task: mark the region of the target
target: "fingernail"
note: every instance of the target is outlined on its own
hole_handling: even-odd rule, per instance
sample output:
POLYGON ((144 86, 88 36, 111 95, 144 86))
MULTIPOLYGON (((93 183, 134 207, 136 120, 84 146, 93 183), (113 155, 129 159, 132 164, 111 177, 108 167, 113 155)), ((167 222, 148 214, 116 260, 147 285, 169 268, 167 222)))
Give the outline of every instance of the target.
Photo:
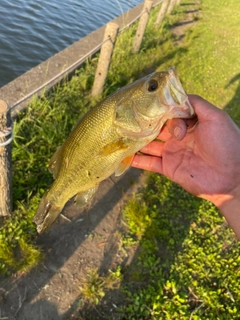
POLYGON ((174 128, 174 136, 177 138, 179 138, 182 132, 182 131, 181 127, 177 126, 174 128))

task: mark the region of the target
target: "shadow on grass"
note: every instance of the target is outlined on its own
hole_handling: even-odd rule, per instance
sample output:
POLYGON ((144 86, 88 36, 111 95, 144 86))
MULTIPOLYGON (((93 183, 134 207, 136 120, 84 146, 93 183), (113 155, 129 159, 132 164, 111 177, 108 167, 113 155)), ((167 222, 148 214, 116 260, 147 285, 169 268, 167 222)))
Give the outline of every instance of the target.
POLYGON ((199 11, 199 9, 195 9, 191 10, 187 10, 186 12, 187 14, 192 13, 198 13, 199 11))
MULTIPOLYGON (((113 187, 113 182, 109 180, 103 182, 94 204, 88 211, 79 211, 73 206, 66 205, 66 213, 68 213, 68 219, 72 219, 71 223, 63 219, 62 223, 57 224, 50 229, 49 232, 42 235, 37 239, 37 244, 41 246, 45 253, 44 263, 25 275, 15 277, 1 281, 1 285, 4 289, 4 302, 0 307, 0 316, 10 319, 15 319, 15 313, 18 315, 17 319, 25 319, 27 313, 29 319, 43 320, 54 319, 47 317, 42 318, 41 313, 47 305, 46 297, 35 302, 35 298, 48 287, 50 282, 57 281, 52 278, 59 275, 60 269, 65 265, 79 247, 84 252, 84 243, 87 236, 93 235, 94 231, 106 216, 111 216, 115 206, 131 186, 131 181, 137 181, 140 171, 136 169, 132 169, 128 176, 125 175, 115 182, 113 187), (37 305, 38 311, 35 310, 37 305), (36 306, 32 308, 28 306, 36 306), (19 304, 21 307, 19 311, 19 304), (32 314, 30 310, 34 311, 32 314)), ((81 255, 80 253, 77 265, 70 270, 66 277, 66 281, 72 281, 73 277, 78 275, 80 268, 87 268, 86 261, 81 261, 81 255)), ((49 296, 50 300, 62 295, 58 289, 49 296)), ((100 256, 91 256, 92 260, 100 260, 100 256)), ((49 300, 49 308, 52 309, 52 304, 49 300)), ((89 248, 89 255, 91 255, 90 250, 93 248, 89 248)), ((69 282, 65 289, 69 288, 69 282)), ((58 320, 55 316, 54 320, 58 320)))
MULTIPOLYGON (((1 285, 5 288, 4 302, 0 307, 0 317, 8 317, 8 320, 15 319, 42 319, 46 320, 69 319, 105 319, 112 316, 115 304, 124 306, 126 302, 120 288, 108 292, 97 308, 85 305, 80 310, 78 297, 67 309, 64 300, 66 312, 61 314, 56 310, 54 302, 50 301, 53 297, 49 296, 49 300, 38 297, 61 272, 61 268, 69 261, 78 248, 82 247, 87 236, 91 235, 122 197, 122 188, 126 191, 130 188, 129 175, 137 181, 140 171, 132 170, 133 174, 128 174, 120 179, 115 186, 108 190, 106 194, 102 194, 100 198, 88 212, 83 211, 71 214, 72 223, 64 221, 39 238, 37 242, 43 249, 45 253, 44 264, 24 275, 18 275, 10 280, 1 281, 1 285)), ((152 261, 144 261, 149 249, 158 257, 160 262, 159 271, 155 282, 159 284, 159 275, 162 274, 160 285, 165 283, 176 254, 181 250, 181 246, 188 232, 190 224, 197 210, 188 211, 182 206, 187 204, 183 200, 184 196, 178 188, 179 199, 175 199, 176 184, 170 186, 164 202, 159 205, 158 195, 154 193, 154 185, 150 183, 151 192, 151 206, 155 196, 156 208, 149 208, 149 214, 154 213, 157 217, 154 221, 155 225, 149 225, 142 236, 140 248, 136 252, 130 266, 126 266, 127 259, 122 261, 124 279, 121 286, 128 286, 128 290, 132 292, 138 288, 144 288, 149 280, 148 270, 152 261), (152 238, 151 233, 157 236, 152 238), (140 265, 136 262, 140 260, 140 265)), ((163 63, 177 55, 181 55, 186 52, 186 48, 178 48, 175 50, 171 50, 168 54, 161 57, 154 57, 153 61, 149 61, 149 66, 132 72, 132 77, 138 77, 154 71, 163 63)), ((105 250, 104 256, 99 267, 100 272, 106 272, 112 263, 116 250, 112 247, 105 250)), ((81 262, 81 256, 79 256, 79 265, 68 272, 68 277, 75 276, 83 266, 85 262, 81 262)), ((114 319, 120 316, 115 312, 114 319)), ((117 226, 117 230, 121 231, 121 226, 117 226)), ((147 203, 150 199, 144 199, 147 203)))
MULTIPOLYGON (((46 234, 39 237, 38 242, 46 254, 43 264, 26 275, 17 275, 9 280, 1 281, 0 301, 0 316, 10 319, 18 319, 54 320, 63 319, 124 319, 115 307, 120 307, 128 313, 128 297, 122 292, 123 288, 131 294, 130 301, 133 302, 134 293, 141 292, 150 287, 152 291, 148 306, 141 306, 149 311, 154 303, 154 301, 159 299, 159 293, 163 291, 166 297, 171 298, 171 292, 165 288, 172 267, 178 254, 182 249, 182 245, 189 231, 189 227, 195 220, 201 200, 196 199, 184 191, 177 185, 160 176, 156 179, 150 178, 146 191, 140 193, 133 204, 136 215, 130 217, 136 224, 146 220, 146 227, 141 237, 140 244, 130 262, 127 256, 121 263, 123 276, 123 280, 119 287, 108 291, 97 307, 86 303, 80 307, 80 295, 61 313, 60 309, 56 307, 57 300, 53 301, 55 296, 60 299, 57 289, 47 300, 47 296, 41 297, 41 293, 45 291, 56 276, 61 276, 61 270, 79 248, 84 252, 84 243, 87 235, 91 235, 94 231, 111 212, 122 196, 122 188, 126 192, 131 186, 129 179, 137 181, 140 171, 135 169, 130 171, 112 186, 111 182, 104 182, 111 185, 106 193, 99 195, 99 201, 87 212, 70 212, 68 218, 72 219, 72 223, 64 221, 60 225, 56 225, 46 234)), ((240 96, 240 73, 231 79, 228 86, 233 85, 238 81, 238 85, 234 96, 224 108, 239 124, 240 116, 239 112, 240 96)), ((105 249, 98 268, 100 274, 105 274, 112 265, 113 261, 118 253, 118 246, 110 246, 105 249)), ((75 277, 87 261, 81 261, 81 251, 77 267, 73 266, 66 277, 75 277)), ((118 220, 116 224, 116 229, 111 231, 109 241, 114 245, 114 231, 122 232, 122 227, 118 220)), ((189 303, 189 310, 199 307, 189 303)), ((67 293, 64 304, 68 303, 67 293)), ((136 317, 139 311, 136 304, 136 317)))
MULTIPOLYGON (((79 247, 83 245, 87 235, 91 235, 104 218, 106 217, 122 197, 122 188, 126 191, 130 188, 129 177, 135 181, 137 181, 140 170, 130 170, 134 173, 121 178, 106 194, 102 194, 99 200, 88 212, 82 211, 75 212, 68 217, 74 222, 70 223, 65 221, 59 225, 56 225, 47 233, 39 237, 37 244, 41 246, 45 254, 44 264, 24 275, 14 277, 1 281, 1 285, 4 289, 4 302, 0 308, 0 315, 3 317, 8 317, 8 320, 15 319, 26 319, 26 313, 28 317, 32 317, 37 320, 43 319, 41 315, 49 307, 49 314, 51 314, 54 303, 43 298, 39 298, 39 294, 47 288, 55 276, 58 276, 60 270, 70 259, 79 247), (34 309, 34 314, 29 311, 34 309), (82 219, 85 222, 77 222, 82 219), (27 291, 27 299, 24 298, 27 291)), ((111 264, 115 253, 115 249, 111 248, 106 250, 99 269, 105 272, 111 264)), ((173 57, 174 55, 183 53, 185 49, 176 49, 164 57, 156 58, 154 62, 156 68, 162 63, 173 57)), ((59 316, 59 320, 66 317, 78 310, 79 300, 78 298, 71 306, 68 312, 64 315, 59 316)), ((110 295, 114 304, 115 298, 122 300, 123 296, 120 290, 116 290, 106 295, 106 299, 110 295)), ((147 67, 133 73, 134 77, 154 71, 147 67)), ((99 315, 97 309, 93 308, 91 312, 95 312, 99 315)), ((44 320, 51 319, 45 315, 44 320)), ((137 252, 135 260, 139 254, 137 252)), ((100 188, 102 192, 104 188, 100 188)), ((171 264, 169 260, 167 264, 171 264)), ((110 305, 107 305, 108 310, 110 305)), ((57 319, 56 314, 54 319, 57 319)))
MULTIPOLYGON (((71 258, 78 248, 82 246, 87 236, 91 235, 104 219, 112 211, 114 207, 122 197, 122 190, 124 187, 125 193, 131 186, 129 176, 136 182, 141 171, 131 169, 133 173, 123 177, 117 182, 115 186, 108 190, 106 194, 100 192, 99 200, 88 212, 84 211, 72 212, 68 218, 72 219, 72 223, 64 221, 59 225, 55 225, 48 233, 44 234, 38 238, 37 244, 41 246, 45 254, 44 263, 27 274, 19 275, 1 281, 0 286, 4 288, 3 298, 4 302, 0 307, 0 317, 8 317, 8 320, 17 319, 42 319, 46 320, 51 319, 52 311, 54 314, 54 320, 58 320, 54 306, 54 302, 47 301, 46 296, 42 297, 41 294, 49 285, 55 277, 59 275, 61 269, 71 258), (49 307, 49 316, 45 315, 49 307), (80 220, 85 222, 79 222, 80 220)), ((149 61, 149 67, 140 68, 138 71, 133 71, 131 76, 136 78, 144 74, 155 71, 163 62, 165 63, 176 55, 186 52, 185 48, 178 48, 170 51, 167 55, 160 57, 154 57, 154 61, 149 61), (155 65, 155 70, 151 69, 151 65, 155 65)), ((106 249, 99 270, 107 271, 116 252, 114 248, 106 249)), ((59 319, 68 318, 79 309, 79 298, 69 306, 69 310, 66 314, 58 315, 59 319)), ((115 297, 124 303, 123 296, 120 290, 115 290, 106 294, 106 300, 110 296, 114 305, 115 297)), ((97 315, 91 319, 101 318, 101 312, 99 313, 98 309, 94 308, 89 312, 97 315)), ((159 256, 162 256, 165 249, 161 245, 161 241, 157 240, 159 247, 159 256)), ((179 247, 187 231, 183 235, 178 241, 179 247)), ((105 304, 105 298, 102 304, 109 310, 109 304, 105 304)), ((167 260, 167 265, 171 265, 171 260, 167 260)), ((186 230, 188 229, 189 222, 186 222, 186 230)), ((160 229, 165 235, 167 230, 160 229)), ((134 259, 137 259, 139 253, 137 252, 134 259)), ((72 274, 67 274, 70 280, 72 274)), ((90 315, 85 319, 90 319, 91 315, 86 311, 90 315)), ((100 191, 105 191, 103 186, 100 191)), ((125 275, 130 277, 130 272, 125 275)), ((77 271, 71 271, 76 275, 77 271)), ((78 268, 82 267, 81 262, 78 268)), ((54 298, 48 297, 51 301, 54 298)), ((105 317, 105 307, 103 313, 105 317)), ((166 227, 170 225, 167 222, 166 227)))
POLYGON ((180 6, 193 6, 197 4, 193 2, 188 2, 190 3, 180 3, 180 6))
POLYGON ((233 77, 229 82, 226 87, 226 88, 238 82, 238 85, 234 95, 224 108, 225 111, 232 117, 239 127, 240 127, 240 73, 239 73, 233 77))
MULTIPOLYGON (((195 198, 186 192, 180 187, 175 184, 170 182, 165 177, 151 175, 147 188, 142 192, 137 197, 130 206, 134 206, 135 215, 130 213, 130 218, 135 224, 139 223, 145 219, 147 226, 141 238, 138 249, 137 248, 129 266, 122 264, 123 276, 123 280, 119 289, 109 290, 104 297, 98 306, 92 306, 88 304, 84 304, 81 308, 77 305, 77 299, 69 311, 63 315, 63 319, 67 320, 71 317, 75 319, 130 319, 130 314, 133 316, 133 310, 128 312, 128 298, 131 293, 131 307, 135 309, 135 318, 138 319, 138 312, 142 317, 144 308, 149 311, 155 302, 164 304, 165 300, 159 301, 160 294, 171 299, 172 292, 166 285, 173 265, 178 254, 182 249, 182 245, 189 231, 189 227, 195 220, 198 214, 198 210, 203 200, 195 198), (146 287, 150 288, 152 293, 147 306, 137 304, 133 307, 135 294, 135 298, 145 292, 146 287), (120 307, 129 317, 123 318, 120 313, 115 310, 116 306, 120 307), (144 211, 145 217, 141 216, 144 211), (159 194, 159 189, 163 196, 159 194)), ((224 108, 239 125, 240 119, 240 113, 239 109, 240 101, 240 73, 231 79, 228 86, 234 84, 237 80, 239 83, 234 96, 224 108)), ((190 312, 199 307, 201 303, 195 299, 194 294, 186 290, 185 294, 189 296, 188 303, 190 312)), ((104 259, 99 269, 100 274, 107 271, 104 259)), ((145 319, 149 319, 155 310, 150 310, 151 311, 145 319)))
MULTIPOLYGON (((190 224, 194 221, 198 212, 198 207, 202 200, 197 199, 186 192, 180 187, 162 176, 151 175, 146 189, 138 194, 138 196, 127 206, 130 208, 126 214, 126 218, 134 222, 139 229, 145 225, 146 227, 142 235, 138 248, 135 253, 130 265, 122 265, 123 275, 123 279, 120 289, 109 290, 99 305, 93 307, 88 304, 84 304, 84 306, 75 310, 77 304, 77 300, 71 309, 62 317, 66 320, 71 318, 78 319, 124 319, 121 315, 115 308, 120 306, 128 315, 128 295, 123 294, 122 289, 131 293, 131 303, 133 303, 134 292, 137 295, 144 291, 147 287, 152 293, 147 306, 141 305, 135 306, 136 318, 141 306, 141 317, 144 313, 144 309, 148 312, 152 307, 156 299, 158 299, 160 292, 165 290, 165 286, 168 280, 171 268, 176 256, 182 249, 182 244, 188 233, 190 224)), ((103 260, 99 272, 105 267, 105 260, 103 260)), ((172 295, 166 289, 165 296, 172 295)), ((131 311, 126 319, 130 318, 131 311)), ((150 319, 148 314, 145 319, 150 319)))
POLYGON ((194 20, 187 20, 189 21, 184 21, 176 23, 172 25, 172 28, 183 26, 190 25, 194 23, 196 21, 194 20))

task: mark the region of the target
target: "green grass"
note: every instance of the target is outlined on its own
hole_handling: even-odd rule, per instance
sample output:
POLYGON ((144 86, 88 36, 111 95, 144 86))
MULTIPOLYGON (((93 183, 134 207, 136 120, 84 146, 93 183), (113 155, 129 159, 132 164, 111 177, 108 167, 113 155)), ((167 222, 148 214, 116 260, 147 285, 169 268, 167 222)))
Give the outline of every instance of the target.
MULTIPOLYGON (((138 239, 139 249, 134 264, 128 269, 128 284, 123 288, 129 303, 121 308, 124 319, 239 319, 240 309, 240 273, 239 269, 240 261, 240 247, 232 231, 227 226, 223 218, 213 205, 203 200, 195 198, 167 179, 158 175, 150 174, 148 181, 148 186, 133 197, 124 210, 125 219, 129 227, 127 238, 138 239), (130 290, 137 281, 139 290, 130 290)), ((171 49, 168 54, 170 58, 162 63, 158 70, 166 68, 170 65, 176 66, 184 86, 188 92, 195 93, 203 96, 228 112, 239 125, 240 123, 240 82, 239 66, 240 26, 239 15, 240 5, 238 1, 217 1, 203 0, 200 6, 200 20, 188 31, 181 49, 171 57, 171 49)))
MULTIPOLYGON (((1 250, 0 257, 0 273, 8 274, 21 269, 27 270, 37 264, 41 255, 39 250, 34 244, 36 236, 36 229, 32 219, 42 195, 52 182, 52 177, 47 168, 51 157, 57 147, 63 143, 78 119, 82 117, 94 103, 91 95, 91 91, 98 59, 98 55, 91 60, 87 61, 83 67, 79 69, 69 82, 67 81, 58 86, 51 92, 46 93, 44 97, 33 100, 25 112, 20 114, 14 124, 14 138, 12 154, 13 166, 13 199, 14 211, 9 219, 2 219, 0 227, 1 250), (23 255, 17 253, 23 244, 31 249, 28 253, 23 255), (35 249, 39 254, 35 255, 35 249)), ((136 24, 121 34, 118 38, 103 97, 141 76, 143 72, 150 67, 159 65, 159 61, 164 59, 161 47, 156 45, 163 41, 168 42, 171 47, 171 35, 166 22, 161 28, 161 38, 158 31, 153 28, 153 22, 150 22, 150 28, 145 35, 152 34, 143 43, 142 51, 138 56, 132 53, 133 36, 136 30, 136 24)), ((155 19, 157 11, 153 10, 152 19, 155 19)))
POLYGON ((192 196, 166 178, 152 173, 148 179, 148 186, 140 192, 129 202, 124 211, 125 218, 129 226, 128 237, 139 238, 139 250, 135 262, 128 270, 128 283, 124 288, 128 304, 121 309, 126 319, 190 319, 192 312, 196 311, 192 319, 238 319, 240 302, 239 265, 240 261, 239 254, 240 248, 232 232, 226 225, 222 217, 212 204, 192 196), (131 291, 134 282, 138 283, 138 290, 131 291))
POLYGON ((122 278, 121 269, 119 266, 115 271, 111 271, 107 276, 100 276, 97 269, 90 269, 86 276, 86 277, 79 289, 80 289, 80 298, 81 304, 89 304, 98 305, 101 300, 109 290, 118 289, 120 285, 122 278))
MULTIPOLYGON (((150 173, 147 187, 134 196, 124 209, 124 217, 128 227, 128 232, 122 239, 123 246, 139 244, 135 258, 131 266, 123 271, 123 288, 127 303, 119 309, 123 319, 222 319, 238 319, 240 312, 240 275, 239 266, 240 246, 219 212, 210 203, 193 197, 164 177, 150 173), (124 282, 124 275, 127 275, 128 283, 124 282)), ((220 107, 226 109, 236 122, 240 125, 240 75, 239 71, 240 59, 240 22, 239 18, 240 2, 236 0, 202 0, 199 5, 193 6, 186 0, 181 0, 182 6, 176 9, 171 16, 167 17, 158 29, 154 25, 158 8, 151 14, 151 20, 147 28, 141 50, 137 56, 132 53, 133 36, 136 30, 136 24, 125 32, 118 38, 103 97, 152 70, 164 70, 175 64, 186 92, 200 94, 220 107), (186 33, 184 40, 179 46, 174 45, 170 26, 185 17, 184 9, 200 8, 199 19, 186 33)), ((26 111, 20 115, 15 124, 15 138, 13 148, 13 180, 14 210, 12 218, 4 221, 0 229, 0 269, 2 274, 8 274, 20 270, 28 270, 40 261, 42 254, 34 243, 36 236, 35 227, 31 221, 43 192, 53 180, 47 169, 49 160, 56 147, 62 143, 75 123, 92 105, 90 93, 98 56, 96 56, 75 74, 72 80, 57 87, 53 92, 46 94, 44 98, 33 101, 26 111)), ((99 304, 108 290, 108 276, 102 278, 96 273, 90 273, 81 289, 81 294, 88 301, 99 304)))

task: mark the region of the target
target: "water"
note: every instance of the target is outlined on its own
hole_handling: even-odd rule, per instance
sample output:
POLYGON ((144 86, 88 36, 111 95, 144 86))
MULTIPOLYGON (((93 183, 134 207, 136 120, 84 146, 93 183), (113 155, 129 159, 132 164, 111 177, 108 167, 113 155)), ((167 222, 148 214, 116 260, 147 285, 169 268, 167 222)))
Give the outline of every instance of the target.
POLYGON ((43 0, 39 1, 33 0, 1 0, 0 12, 0 87, 1 87, 25 72, 73 43, 106 23, 142 2, 144 0, 67 0, 63 1, 53 0, 43 0))

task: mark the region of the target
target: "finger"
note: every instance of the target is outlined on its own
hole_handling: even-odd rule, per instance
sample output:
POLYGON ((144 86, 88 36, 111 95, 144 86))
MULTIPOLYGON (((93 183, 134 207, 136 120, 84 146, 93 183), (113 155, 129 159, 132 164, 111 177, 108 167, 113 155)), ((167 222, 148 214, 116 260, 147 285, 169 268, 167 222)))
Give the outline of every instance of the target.
POLYGON ((190 94, 188 95, 189 101, 193 107, 198 117, 199 122, 202 122, 216 119, 216 113, 219 114, 224 114, 226 113, 222 110, 218 108, 203 98, 197 95, 194 95, 190 94))
POLYGON ((168 141, 173 136, 178 140, 182 140, 185 136, 187 131, 187 127, 183 119, 178 119, 174 118, 167 121, 165 126, 162 129, 160 133, 157 138, 158 138, 163 141, 168 141))
POLYGON ((150 142, 150 143, 141 149, 141 151, 142 153, 154 156, 158 156, 158 157, 162 156, 164 145, 164 143, 159 141, 155 141, 157 140, 150 142))
POLYGON ((159 135, 158 136, 159 139, 163 141, 167 141, 168 140, 173 136, 179 141, 183 139, 186 135, 187 131, 195 126, 198 120, 197 116, 193 117, 195 118, 184 119, 180 119, 176 118, 172 119, 169 119, 166 124, 162 129, 159 135))
POLYGON ((155 172, 162 173, 162 158, 158 157, 149 156, 143 155, 135 155, 131 165, 132 166, 136 168, 140 168, 146 170, 155 172))
POLYGON ((188 119, 184 119, 185 125, 186 123, 187 131, 188 132, 189 132, 193 131, 196 126, 198 122, 198 118, 196 115, 194 118, 188 119))
POLYGON ((168 128, 167 125, 164 125, 159 134, 157 138, 163 141, 167 141, 168 140, 172 137, 171 133, 170 133, 168 128))
POLYGON ((187 127, 186 122, 182 119, 172 119, 167 121, 167 125, 168 129, 172 136, 173 136, 178 140, 182 140, 185 136, 187 132, 187 127))

